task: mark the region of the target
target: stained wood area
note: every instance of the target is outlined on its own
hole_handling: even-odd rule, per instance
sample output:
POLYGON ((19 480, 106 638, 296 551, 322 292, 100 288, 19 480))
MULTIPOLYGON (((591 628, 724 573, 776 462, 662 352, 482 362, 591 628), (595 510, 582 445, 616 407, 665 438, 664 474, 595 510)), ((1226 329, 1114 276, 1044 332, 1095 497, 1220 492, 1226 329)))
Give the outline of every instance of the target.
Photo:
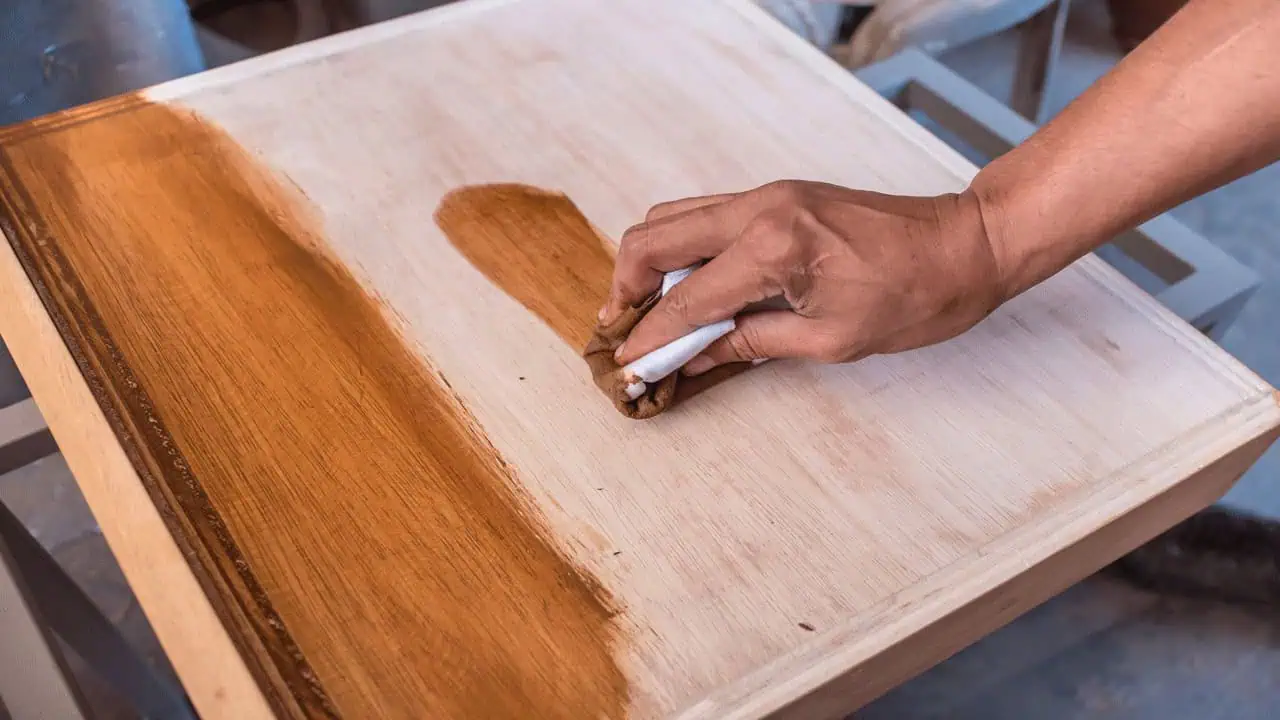
POLYGON ((253 641, 279 659, 278 710, 386 717, 429 705, 442 717, 479 717, 535 711, 538 717, 618 717, 626 698, 626 685, 609 651, 608 609, 596 586, 580 576, 526 520, 504 462, 477 430, 442 378, 407 348, 371 297, 328 252, 302 197, 262 171, 224 134, 187 112, 141 104, 81 125, 76 132, 41 135, 6 153, 12 174, 26 178, 14 201, 64 209, 41 229, 58 243, 44 254, 31 234, 19 234, 19 250, 65 322, 64 336, 103 382, 101 398, 118 409, 122 436, 136 443, 157 499, 187 511, 185 530, 206 552, 209 589, 231 591, 223 614, 246 637, 267 626, 253 641), (378 693, 311 683, 314 672, 370 683, 378 693), (227 524, 273 530, 269 536, 227 534, 227 524), (351 656, 377 659, 364 674, 343 664, 351 656))
POLYGON ((580 245, 582 264, 566 263, 553 237, 570 225, 615 239, 655 202, 799 177, 905 194, 959 190, 974 169, 885 102, 743 1, 471 0, 0 131, 0 218, 10 246, 0 249, 0 329, 150 620, 203 716, 757 718, 776 711, 837 718, 1214 500, 1273 439, 1280 417, 1273 389, 1096 260, 1087 258, 946 345, 842 366, 771 362, 641 423, 621 417, 596 390, 578 353, 608 271, 609 249, 580 245), (452 192, 492 184, 533 188, 556 201, 507 215, 497 245, 451 243, 435 214, 452 192))
POLYGON ((597 322, 597 311, 608 297, 614 256, 603 244, 609 241, 597 232, 571 199, 561 194, 519 184, 493 184, 459 188, 443 199, 433 219, 453 248, 494 284, 547 324, 570 348, 583 349, 597 322))

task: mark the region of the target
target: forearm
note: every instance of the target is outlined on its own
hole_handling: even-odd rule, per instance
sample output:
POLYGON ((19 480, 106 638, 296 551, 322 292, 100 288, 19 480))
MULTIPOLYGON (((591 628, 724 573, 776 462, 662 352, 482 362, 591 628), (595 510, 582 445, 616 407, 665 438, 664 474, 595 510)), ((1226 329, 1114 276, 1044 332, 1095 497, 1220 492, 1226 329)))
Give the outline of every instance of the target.
POLYGON ((1182 11, 1029 140, 984 168, 970 186, 981 203, 1008 298, 1024 291, 1120 233, 1180 203, 1280 159, 1280 4, 1273 0, 1192 0, 1182 11))

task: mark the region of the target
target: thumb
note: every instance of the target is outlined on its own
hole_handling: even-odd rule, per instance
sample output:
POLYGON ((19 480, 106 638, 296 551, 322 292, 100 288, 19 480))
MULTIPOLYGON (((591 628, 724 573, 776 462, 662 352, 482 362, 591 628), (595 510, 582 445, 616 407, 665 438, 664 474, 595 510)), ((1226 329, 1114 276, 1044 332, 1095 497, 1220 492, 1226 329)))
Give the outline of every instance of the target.
POLYGON ((823 336, 814 321, 789 310, 772 310, 741 314, 737 317, 735 329, 713 343, 683 367, 684 374, 692 376, 702 374, 718 366, 731 363, 798 357, 811 357, 817 354, 813 346, 823 342, 823 336))

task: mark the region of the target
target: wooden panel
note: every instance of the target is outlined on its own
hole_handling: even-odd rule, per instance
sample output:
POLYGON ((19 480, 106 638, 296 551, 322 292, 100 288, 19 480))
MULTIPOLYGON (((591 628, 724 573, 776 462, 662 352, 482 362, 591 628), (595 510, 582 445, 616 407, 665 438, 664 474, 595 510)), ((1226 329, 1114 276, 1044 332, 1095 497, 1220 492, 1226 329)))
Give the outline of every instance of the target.
POLYGON ((829 62, 741 2, 474 0, 157 87, 147 92, 2 131, 5 302, 20 308, 0 326, 127 575, 204 715, 242 717, 261 711, 259 689, 280 716, 491 717, 756 717, 808 696, 825 712, 842 712, 869 698, 830 683, 848 675, 883 690, 1207 502, 1231 480, 1215 463, 1248 464, 1280 422, 1271 388, 1099 262, 1085 259, 949 344, 839 367, 773 362, 691 398, 650 422, 623 419, 593 387, 577 345, 608 275, 607 253, 562 263, 556 231, 593 226, 612 239, 657 201, 799 176, 900 193, 957 191, 973 169, 829 62), (435 211, 450 192, 487 183, 524 184, 556 202, 529 204, 527 224, 484 211, 505 245, 467 246, 441 232, 435 211), (165 543, 180 549, 198 583, 160 584, 180 563, 165 543), (159 514, 122 505, 145 487, 159 514), (904 662, 899 645, 937 654, 904 662))

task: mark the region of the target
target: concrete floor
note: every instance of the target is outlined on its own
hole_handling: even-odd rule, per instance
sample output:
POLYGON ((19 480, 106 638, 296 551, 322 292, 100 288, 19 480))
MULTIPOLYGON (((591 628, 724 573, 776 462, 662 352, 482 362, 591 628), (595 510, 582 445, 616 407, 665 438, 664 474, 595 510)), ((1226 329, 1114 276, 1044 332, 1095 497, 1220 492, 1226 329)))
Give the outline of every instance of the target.
MULTIPOLYGON (((941 718, 999 720, 1005 718, 1167 720, 1254 719, 1274 717, 1280 702, 1280 622, 1274 610, 1247 609, 1166 597, 1140 591, 1105 575, 1081 584, 863 710, 856 717, 871 720, 941 718)), ((0 477, 0 501, 6 502, 152 663, 167 672, 163 655, 59 455, 0 477)), ((1177 209, 1179 217, 1262 274, 1266 282, 1223 342, 1226 347, 1273 383, 1280 386, 1280 335, 1273 314, 1280 308, 1280 170, 1275 166, 1177 209)), ((1119 55, 1107 34, 1105 10, 1097 0, 1077 1, 1069 33, 1069 42, 1050 103, 1058 108, 1109 67, 1119 55)), ((1006 98, 1015 38, 1008 34, 954 52, 943 60, 995 96, 1006 98)), ((1277 447, 1262 461, 1228 497, 1229 503, 1280 517, 1280 451, 1277 447)), ((126 704, 86 671, 77 674, 102 718, 133 718, 126 704)))

